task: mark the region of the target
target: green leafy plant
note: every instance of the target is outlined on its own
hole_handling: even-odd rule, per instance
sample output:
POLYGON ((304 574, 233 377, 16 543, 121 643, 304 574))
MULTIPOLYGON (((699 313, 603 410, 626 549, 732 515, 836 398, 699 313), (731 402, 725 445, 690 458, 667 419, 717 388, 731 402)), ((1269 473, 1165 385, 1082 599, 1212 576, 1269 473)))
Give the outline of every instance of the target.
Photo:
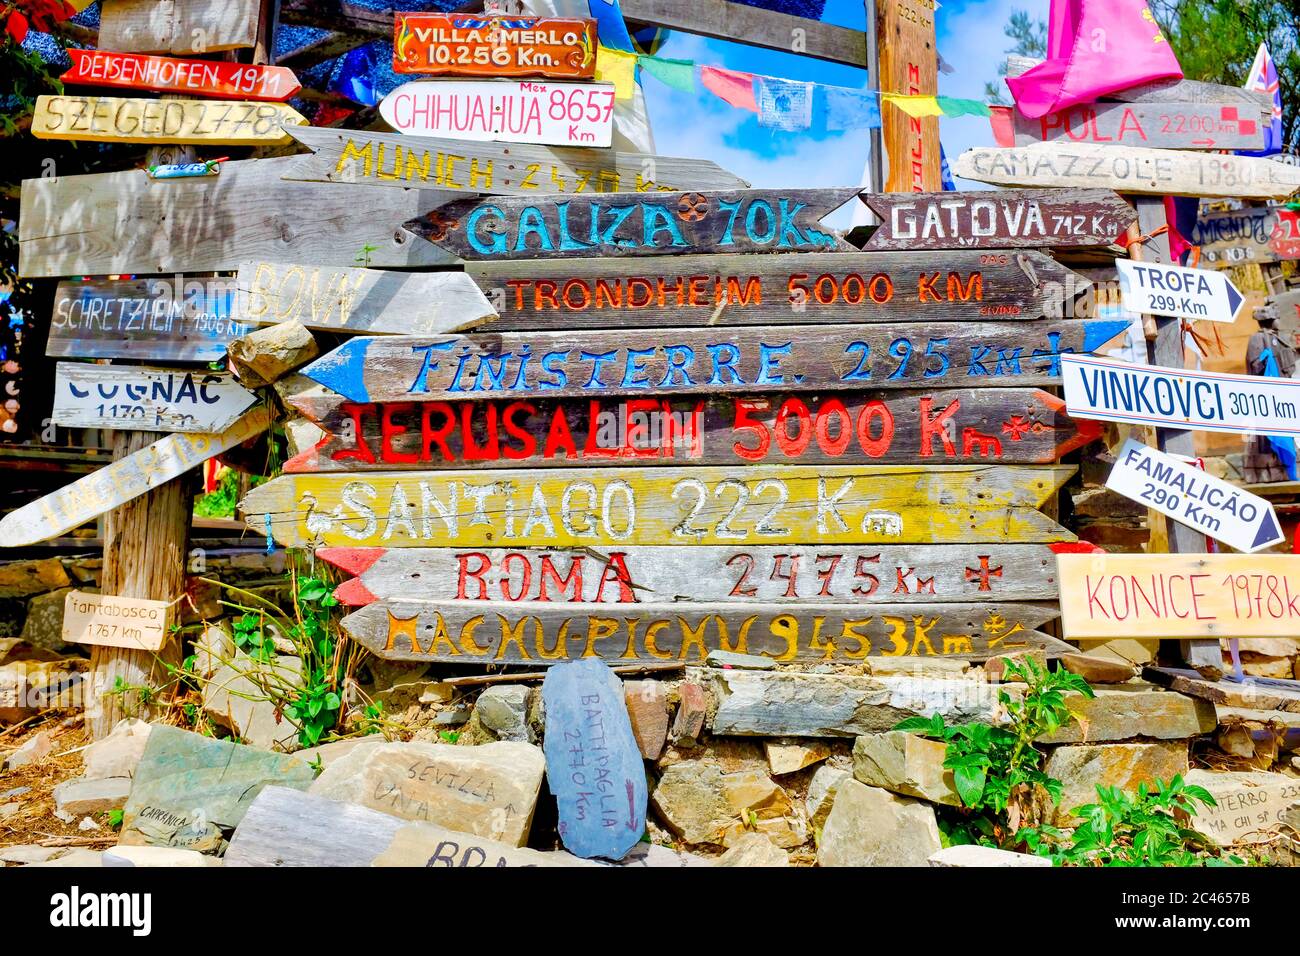
POLYGON ((337 725, 341 701, 338 691, 342 678, 335 634, 331 619, 331 610, 339 604, 326 581, 315 577, 302 577, 297 579, 295 606, 298 620, 290 630, 290 637, 300 651, 302 665, 300 690, 285 705, 285 713, 299 725, 299 741, 305 747, 316 746, 325 731, 337 725))
POLYGON ((226 469, 220 476, 215 489, 194 499, 194 512, 197 516, 212 518, 226 518, 234 516, 239 496, 239 474, 233 469, 226 469))
POLYGON ((237 648, 258 661, 269 662, 275 658, 275 646, 273 638, 266 630, 264 615, 250 611, 232 619, 233 640, 237 648))
POLYGON ((459 732, 447 731, 440 731, 439 736, 444 742, 453 744, 457 743, 459 736, 459 732))
POLYGON ((124 809, 120 808, 115 808, 107 811, 106 818, 106 822, 111 829, 117 830, 121 828, 124 820, 124 809))

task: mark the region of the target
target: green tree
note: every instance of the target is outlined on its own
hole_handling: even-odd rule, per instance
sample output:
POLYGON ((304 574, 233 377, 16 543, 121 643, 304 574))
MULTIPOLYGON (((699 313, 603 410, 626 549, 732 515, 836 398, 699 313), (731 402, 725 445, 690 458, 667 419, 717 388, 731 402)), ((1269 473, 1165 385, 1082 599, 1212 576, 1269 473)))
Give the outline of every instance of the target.
MULTIPOLYGON (((1046 21, 1042 19, 1032 19, 1026 10, 1014 10, 1004 29, 1005 35, 1015 43, 1005 50, 1007 54, 1038 58, 1043 58, 1046 54, 1047 28, 1046 21)), ((1006 85, 1000 80, 986 82, 985 87, 986 98, 992 103, 1008 105, 1006 85)), ((1005 60, 998 65, 998 77, 1004 77, 1007 71, 1005 60)))

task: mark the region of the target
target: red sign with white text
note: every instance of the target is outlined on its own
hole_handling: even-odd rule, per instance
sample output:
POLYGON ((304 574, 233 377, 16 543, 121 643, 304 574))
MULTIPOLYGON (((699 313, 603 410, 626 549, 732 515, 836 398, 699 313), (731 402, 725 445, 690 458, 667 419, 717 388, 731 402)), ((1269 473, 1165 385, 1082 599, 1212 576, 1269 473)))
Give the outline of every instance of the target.
POLYGON ((73 65, 61 78, 65 83, 182 93, 193 95, 267 101, 287 101, 300 90, 300 83, 291 69, 277 66, 250 65, 221 61, 198 60, 97 50, 68 49, 73 65))

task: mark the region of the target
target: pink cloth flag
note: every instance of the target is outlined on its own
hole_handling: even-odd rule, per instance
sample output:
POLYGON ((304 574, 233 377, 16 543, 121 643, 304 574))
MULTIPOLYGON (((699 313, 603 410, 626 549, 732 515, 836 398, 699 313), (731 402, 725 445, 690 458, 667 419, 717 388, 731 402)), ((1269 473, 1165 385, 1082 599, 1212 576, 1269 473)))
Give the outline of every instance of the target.
POLYGON ((1184 73, 1144 0, 1052 0, 1051 6, 1046 60, 1018 77, 1006 79, 1019 110, 1032 119, 1081 103, 1091 102, 1108 93, 1164 78, 1181 79, 1184 73))
POLYGON ((758 107, 754 90, 754 74, 747 73, 704 65, 701 69, 701 82, 706 88, 731 105, 757 113, 758 107))

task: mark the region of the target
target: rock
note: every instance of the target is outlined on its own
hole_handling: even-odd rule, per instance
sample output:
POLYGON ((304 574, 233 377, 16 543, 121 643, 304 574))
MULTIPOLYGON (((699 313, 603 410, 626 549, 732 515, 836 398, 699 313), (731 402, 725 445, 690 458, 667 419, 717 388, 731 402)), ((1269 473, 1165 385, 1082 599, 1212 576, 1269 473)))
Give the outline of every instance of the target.
POLYGON ((711 738, 695 747, 686 748, 668 747, 661 756, 658 765, 661 770, 676 763, 702 761, 716 765, 724 773, 732 773, 746 770, 764 772, 768 771, 768 764, 760 741, 756 739, 736 738, 711 738))
POLYGON ((143 868, 164 867, 181 867, 185 868, 219 866, 219 860, 192 850, 169 847, 121 845, 103 851, 102 865, 106 867, 139 867, 143 868))
POLYGON ((474 705, 480 724, 500 740, 535 743, 536 737, 527 723, 526 718, 529 688, 523 685, 492 685, 483 690, 474 705))
POLYGON ((282 656, 268 662, 259 661, 240 651, 235 654, 231 665, 220 665, 202 691, 205 712, 212 720, 249 745, 266 750, 290 751, 298 744, 299 728, 286 718, 278 718, 276 705, 263 688, 268 681, 277 680, 296 686, 301 669, 300 658, 282 656))
POLYGON ((771 772, 776 775, 782 775, 798 771, 821 761, 830 756, 832 751, 828 745, 819 741, 778 740, 763 740, 765 755, 771 772))
POLYGON ((30 864, 37 867, 61 867, 75 868, 98 867, 102 866, 102 851, 96 851, 78 847, 74 848, 60 848, 64 851, 43 862, 30 864))
POLYGON ((470 711, 463 707, 455 707, 440 712, 434 716, 431 722, 435 727, 458 727, 467 723, 470 718, 470 711))
POLYGON ((228 344, 227 353, 231 367, 242 385, 253 388, 272 384, 318 356, 319 348, 311 333, 295 320, 257 329, 247 335, 228 344))
POLYGON ((54 858, 67 851, 67 847, 46 847, 35 845, 17 845, 0 848, 0 862, 19 864, 29 864, 42 863, 54 858))
POLYGON ((526 842, 545 769, 543 751, 531 744, 501 741, 472 747, 419 742, 391 743, 355 749, 329 764, 309 789, 309 793, 374 809, 399 817, 427 822, 520 847, 526 842))
POLYGON ((22 804, 15 802, 0 804, 0 821, 7 820, 19 814, 22 810, 22 804))
POLYGON ((928 858, 930 867, 951 868, 1012 867, 1042 867, 1051 868, 1053 864, 1049 859, 1026 853, 1018 853, 995 848, 968 844, 949 847, 941 850, 928 858))
POLYGON ((26 598, 38 594, 69 587, 72 583, 61 561, 56 557, 42 559, 13 561, 0 564, 0 599, 26 598))
MULTIPOLYGON (((6 664, 17 661, 58 661, 64 659, 64 655, 46 648, 37 647, 17 637, 0 638, 0 665, 6 664)), ((20 624, 25 620, 26 615, 24 610, 20 624)))
POLYGON ((775 662, 773 658, 721 650, 711 650, 706 657, 706 666, 721 668, 731 668, 751 670, 770 670, 775 668, 775 662))
POLYGON ((1114 741, 1143 737, 1159 739, 1179 739, 1212 733, 1217 725, 1213 706, 1208 702, 1138 683, 1120 687, 1097 688, 1093 700, 1073 693, 1066 698, 1069 709, 1079 717, 1063 726, 1054 734, 1038 738, 1040 743, 1068 743, 1114 741))
POLYGON ((153 728, 147 721, 129 718, 118 722, 107 737, 93 743, 83 753, 84 764, 83 777, 90 779, 98 779, 116 777, 132 777, 144 754, 149 736, 153 728))
POLYGON ((640 842, 619 861, 614 862, 598 861, 606 865, 622 867, 651 868, 671 868, 713 866, 713 860, 699 855, 674 850, 669 847, 651 843, 640 842))
POLYGON ((1152 783, 1157 780, 1167 781, 1177 774, 1186 775, 1188 770, 1188 750, 1186 741, 1163 741, 1159 742, 1072 745, 1056 747, 1049 755, 1044 768, 1047 775, 1062 780, 1062 799, 1054 810, 1045 796, 1040 795, 1039 810, 1046 822, 1061 826, 1073 825, 1070 811, 1080 805, 1095 803, 1097 798, 1096 785, 1116 786, 1124 790, 1135 790, 1140 783, 1152 783))
POLYGON ((234 661, 236 650, 233 639, 225 628, 216 624, 209 624, 195 641, 194 648, 196 659, 194 667, 199 676, 211 679, 222 667, 228 667, 230 662, 234 661))
POLYGON ((1194 768, 1185 775, 1186 784, 1204 787, 1216 799, 1217 807, 1207 807, 1197 804, 1197 814, 1191 818, 1191 826, 1223 846, 1266 839, 1284 824, 1283 816, 1290 807, 1300 804, 1300 781, 1287 774, 1264 772, 1215 772, 1194 768))
POLYGON ((1154 660, 1159 647, 1160 638, 1125 638, 1112 640, 1088 647, 1088 656, 1108 658, 1121 662, 1125 661, 1137 665, 1144 665, 1154 660))
POLYGON ((0 794, 0 801, 7 801, 30 792, 31 788, 27 786, 19 786, 6 791, 0 794))
POLYGON ((926 866, 929 857, 942 849, 934 809, 920 801, 899 797, 883 789, 868 786, 850 778, 841 783, 822 831, 817 853, 818 864, 825 867, 926 866))
POLYGON ((986 661, 983 666, 984 675, 987 680, 993 682, 1000 682, 1004 681, 1005 659, 1010 658, 1023 666, 1023 662, 1027 659, 1032 659, 1043 668, 1047 668, 1047 660, 1045 651, 1038 649, 1028 649, 1003 654, 986 661))
POLYGON ((1062 655, 1061 662, 1067 670, 1082 677, 1091 684, 1102 683, 1124 683, 1137 675, 1137 667, 1131 662, 1101 655, 1067 653, 1062 655))
POLYGON ((954 786, 952 771, 943 768, 947 748, 944 743, 902 731, 890 731, 885 733, 860 736, 855 742, 853 753, 853 778, 867 785, 949 806, 962 806, 954 786))
POLYGON ((97 831, 101 829, 99 824, 89 817, 85 817, 78 823, 78 829, 83 832, 97 831))
POLYGON ((689 844, 729 845, 745 833, 747 824, 751 831, 764 833, 781 846, 797 846, 806 841, 807 830, 788 794, 764 773, 756 771, 724 773, 716 765, 702 761, 677 763, 665 769, 651 795, 651 803, 672 832, 689 844))
POLYGON ((788 867, 790 863, 786 852, 777 846, 766 836, 756 833, 747 833, 738 837, 730 848, 713 865, 721 867, 788 867))
POLYGON ((37 732, 30 737, 19 747, 8 754, 3 763, 5 769, 10 770, 40 762, 52 752, 54 745, 53 733, 44 730, 37 732))
POLYGON ((83 658, 51 661, 20 660, 0 666, 0 724, 19 721, 46 707, 69 707, 82 705, 82 670, 89 664, 83 658))
POLYGON ((22 640, 34 646, 61 653, 74 647, 63 640, 64 609, 66 597, 73 589, 69 586, 38 595, 29 600, 27 615, 21 636, 22 640))
POLYGON ((663 750, 668 735, 668 717, 667 688, 663 682, 652 680, 624 681, 625 701, 634 735, 643 758, 656 761, 663 750))
POLYGON ((672 728, 672 740, 675 745, 688 747, 696 745, 703 733, 708 710, 708 699, 703 687, 697 681, 685 680, 679 686, 679 704, 672 728))
POLYGON ((356 749, 377 746, 388 742, 381 734, 353 737, 320 745, 295 752, 295 756, 314 766, 319 762, 322 768, 330 766, 356 749))
POLYGON ((904 657, 874 658, 869 660, 870 672, 872 676, 896 675, 908 675, 917 677, 956 678, 968 673, 970 666, 967 661, 940 658, 904 657))
POLYGON ((109 810, 123 808, 132 790, 132 780, 123 776, 96 779, 79 778, 66 781, 55 786, 53 792, 57 810, 63 814, 74 817, 105 812, 109 810))
POLYGON ((829 765, 822 765, 814 774, 810 782, 805 801, 805 808, 810 822, 815 830, 821 829, 824 825, 839 787, 844 781, 853 779, 852 774, 840 767, 829 765))

